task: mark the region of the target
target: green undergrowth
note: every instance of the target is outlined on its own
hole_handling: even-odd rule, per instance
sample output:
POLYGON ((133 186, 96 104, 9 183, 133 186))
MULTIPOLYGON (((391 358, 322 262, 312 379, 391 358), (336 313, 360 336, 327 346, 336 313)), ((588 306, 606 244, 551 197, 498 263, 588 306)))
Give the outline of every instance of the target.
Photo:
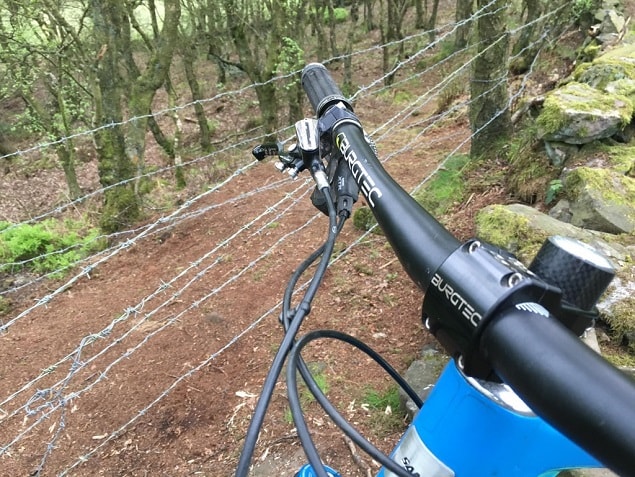
POLYGON ((404 415, 400 407, 399 391, 397 386, 392 386, 384 391, 378 391, 372 388, 369 388, 365 390, 361 401, 369 414, 369 421, 374 433, 380 437, 389 435, 396 430, 401 430, 403 427, 403 419, 404 415))
POLYGON ((466 181, 464 176, 470 160, 469 155, 454 155, 447 159, 444 164, 425 185, 423 189, 414 195, 415 200, 434 216, 439 217, 447 213, 456 203, 460 203, 463 199, 465 194, 466 181))
MULTIPOLYGON (((322 393, 326 395, 330 389, 330 385, 327 377, 324 373, 319 363, 307 363, 307 365, 314 381, 322 393)), ((304 381, 299 372, 297 374, 298 391, 300 403, 302 408, 305 409, 314 402, 316 401, 314 396, 304 381)), ((288 406, 285 411, 285 421, 290 424, 293 423, 293 419, 291 411, 288 406)))
MULTIPOLYGON (((440 217, 449 212, 455 205, 463 200, 468 186, 466 179, 467 169, 473 165, 468 155, 459 154, 449 157, 442 166, 426 183, 422 189, 413 195, 414 199, 435 217, 440 217)), ((377 223, 369 207, 359 207, 353 215, 353 224, 358 230, 368 231, 377 223)), ((381 234, 379 227, 372 230, 381 234)))
POLYGON ((9 222, 0 222, 0 272, 11 273, 25 269, 40 274, 62 271, 68 268, 81 259, 105 247, 105 240, 99 239, 100 233, 99 229, 91 227, 85 220, 65 220, 48 219, 35 224, 21 224, 16 226, 9 222))

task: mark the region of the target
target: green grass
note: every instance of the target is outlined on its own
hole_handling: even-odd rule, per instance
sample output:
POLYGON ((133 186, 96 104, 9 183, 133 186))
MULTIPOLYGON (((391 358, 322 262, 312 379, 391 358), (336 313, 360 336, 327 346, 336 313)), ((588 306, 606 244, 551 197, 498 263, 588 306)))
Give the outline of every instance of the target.
MULTIPOLYGON (((304 382, 298 371, 297 377, 299 392, 299 398, 301 406, 304 409, 316 400, 314 396, 304 382)), ((310 363, 307 365, 311 372, 313 379, 322 393, 326 395, 328 392, 330 387, 326 375, 321 372, 317 372, 313 369, 315 366, 310 363)), ((293 423, 293 419, 291 411, 288 406, 285 411, 284 419, 289 424, 293 423)))
POLYGON ((361 402, 369 405, 369 409, 385 411, 389 406, 394 412, 399 408, 400 404, 398 388, 395 385, 382 392, 369 388, 365 392, 361 402))
POLYGON ((403 414, 400 409, 399 391, 397 386, 392 386, 384 391, 378 391, 372 388, 367 388, 364 392, 361 402, 366 405, 369 413, 369 422, 374 434, 380 438, 385 437, 397 431, 401 431, 404 427, 403 414))

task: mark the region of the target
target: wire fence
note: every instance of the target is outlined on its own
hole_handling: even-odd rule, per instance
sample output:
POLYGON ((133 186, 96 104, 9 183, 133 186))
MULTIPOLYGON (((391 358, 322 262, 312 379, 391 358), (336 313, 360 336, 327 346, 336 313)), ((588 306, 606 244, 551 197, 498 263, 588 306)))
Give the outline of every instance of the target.
MULTIPOLYGON (((311 210, 308 197, 312 190, 311 182, 274 179, 245 191, 238 182, 255 173, 255 161, 245 163, 220 183, 188 199, 176 209, 134 229, 95 238, 108 240, 112 245, 73 264, 47 274, 54 277, 63 272, 68 278, 48 283, 46 274, 2 290, 0 297, 29 293, 43 289, 49 290, 31 299, 31 303, 0 323, 4 365, 0 378, 4 384, 0 398, 0 461, 9 468, 33 475, 73 475, 85 464, 110 447, 184 383, 201 372, 251 334, 279 309, 278 299, 272 296, 258 303, 246 303, 242 315, 229 326, 214 331, 214 340, 202 351, 192 351, 187 370, 175 370, 169 379, 157 380, 144 361, 159 350, 154 343, 173 337, 179 327, 196 319, 203 309, 213 309, 224 300, 236 300, 238 287, 250 294, 249 288, 258 286, 258 276, 273 275, 271 259, 318 243, 320 215, 311 210), (84 305, 74 320, 59 313, 67 313, 76 296, 85 296, 94 287, 104 287, 116 295, 117 284, 108 284, 109 274, 114 274, 136 253, 135 264, 155 270, 157 274, 132 294, 136 299, 122 305, 116 296, 92 295, 102 302, 84 305), (77 414, 89 413, 105 395, 125 418, 107 429, 96 425, 73 428, 77 414), (165 257, 158 253, 142 256, 153 239, 170 233, 195 233, 198 239, 187 241, 192 248, 181 256, 165 257), (127 380, 146 397, 142 405, 127 405, 123 385, 112 387, 127 380), (83 438, 81 447, 74 445, 71 436, 93 432, 100 427, 99 434, 83 438), (35 351, 23 350, 19 343, 33 341, 35 351), (50 322, 68 323, 68 329, 60 330, 50 322), (65 346, 58 346, 60 332, 65 335, 65 346), (147 393, 140 389, 151 381, 153 385, 147 393), (51 339, 52 346, 38 344, 51 339), (26 372, 17 372, 23 362, 26 372)), ((396 108, 393 116, 373 125, 369 133, 377 144, 384 162, 398 160, 418 149, 442 151, 442 156, 431 167, 432 173, 442 168, 446 160, 465 148, 478 131, 470 132, 468 126, 445 128, 464 112, 474 99, 463 93, 446 109, 436 112, 436 102, 454 83, 464 81, 475 58, 474 44, 418 71, 416 63, 454 35, 457 28, 486 15, 491 3, 463 22, 440 26, 438 38, 352 94, 364 124, 364 102, 381 100, 383 94, 418 82, 429 85, 408 102, 396 108), (403 77, 386 86, 386 78, 402 73, 403 77)), ((225 145, 217 151, 191 159, 183 165, 192 167, 237 150, 243 154, 263 137, 255 134, 225 145)), ((56 206, 26 222, 36 222, 73 208, 108 189, 103 187, 78 199, 56 206)), ((90 136, 98 130, 93 128, 56 141, 39 144, 14 153, 18 155, 37 153, 71 139, 90 136)), ((533 63, 510 97, 509 110, 524 95, 537 66, 533 63)), ((240 97, 257 86, 253 84, 236 90, 224 92, 199 103, 209 106, 226 97, 240 97)), ((370 61, 384 45, 379 45, 350 54, 360 64, 370 61)), ((351 242, 334 261, 346 256, 368 237, 368 231, 351 242)), ((193 107, 193 102, 152 113, 156 117, 193 107)), ((415 43, 429 36, 427 31, 403 39, 396 44, 415 43)), ((4 265, 0 272, 25 266, 28 260, 4 265)), ((140 177, 149 177, 171 171, 174 166, 167 166, 140 177)), ((546 33, 529 47, 540 50, 545 45, 546 33)), ((413 192, 423 187, 431 172, 413 186, 413 192)), ((542 22, 559 12, 557 8, 532 23, 542 22)), ((533 24, 524 24, 510 33, 515 36, 533 24)), ((280 136, 289 135, 289 127, 278 131, 280 136)), ((135 281, 122 278, 121 288, 135 281)), ((275 276, 281 287, 286 278, 275 276)), ((96 416, 97 424, 105 423, 96 416)))

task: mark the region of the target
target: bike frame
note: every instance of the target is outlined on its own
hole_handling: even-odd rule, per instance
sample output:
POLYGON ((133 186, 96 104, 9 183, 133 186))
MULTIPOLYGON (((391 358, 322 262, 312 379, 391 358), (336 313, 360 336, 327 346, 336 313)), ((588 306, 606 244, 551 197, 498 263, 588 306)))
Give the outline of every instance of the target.
MULTIPOLYGON (((564 469, 588 467, 602 467, 599 462, 531 411, 507 385, 467 378, 452 359, 446 367, 423 406, 393 453, 392 458, 404 466, 413 465, 421 476, 450 477, 454 475, 540 477, 554 476, 564 469)), ((377 477, 390 477, 395 475, 382 469, 377 477)))
MULTIPOLYGON (((603 468, 597 460, 531 411, 508 385, 467 377, 452 359, 444 369, 429 396, 390 456, 416 477, 490 476, 539 477, 556 477, 562 470, 584 468, 603 468)), ((295 477, 315 477, 315 473, 309 465, 305 465, 295 477)), ((376 477, 395 477, 394 473, 382 468, 376 477)), ((329 476, 341 477, 335 470, 326 467, 329 476)))

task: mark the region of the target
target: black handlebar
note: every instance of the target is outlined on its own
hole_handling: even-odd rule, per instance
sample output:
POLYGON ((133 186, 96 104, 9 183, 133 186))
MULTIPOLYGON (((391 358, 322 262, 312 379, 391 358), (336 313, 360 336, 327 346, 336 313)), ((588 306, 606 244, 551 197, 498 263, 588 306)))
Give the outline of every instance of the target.
MULTIPOLYGON (((488 297, 487 309, 478 309, 479 299, 470 300, 469 293, 456 291, 469 280, 472 296, 488 292, 477 276, 465 276, 459 241, 396 183, 384 169, 366 140, 360 123, 325 67, 319 63, 306 66, 302 76, 302 84, 319 119, 322 147, 333 145, 341 153, 378 223, 410 277, 425 292, 432 282, 434 288, 425 295, 436 295, 437 301, 445 299, 447 309, 454 307, 450 323, 443 325, 443 333, 451 336, 466 328, 470 330, 473 347, 486 359, 500 377, 516 391, 532 409, 610 468, 624 476, 635 476, 635 382, 591 350, 543 309, 554 302, 553 287, 542 286, 529 273, 533 286, 513 303, 511 292, 499 299, 495 296, 488 297)), ((494 263, 492 270, 500 268, 494 263)))
POLYGON ((485 328, 482 334, 481 347, 496 371, 536 413, 621 476, 635 476, 635 382, 607 362, 543 309, 534 303, 518 305, 493 318, 485 328))
POLYGON ((352 111, 352 107, 330 75, 328 71, 322 64, 317 63, 313 63, 306 66, 302 73, 302 83, 306 94, 314 110, 319 118, 332 105, 340 102, 344 103, 352 111))

